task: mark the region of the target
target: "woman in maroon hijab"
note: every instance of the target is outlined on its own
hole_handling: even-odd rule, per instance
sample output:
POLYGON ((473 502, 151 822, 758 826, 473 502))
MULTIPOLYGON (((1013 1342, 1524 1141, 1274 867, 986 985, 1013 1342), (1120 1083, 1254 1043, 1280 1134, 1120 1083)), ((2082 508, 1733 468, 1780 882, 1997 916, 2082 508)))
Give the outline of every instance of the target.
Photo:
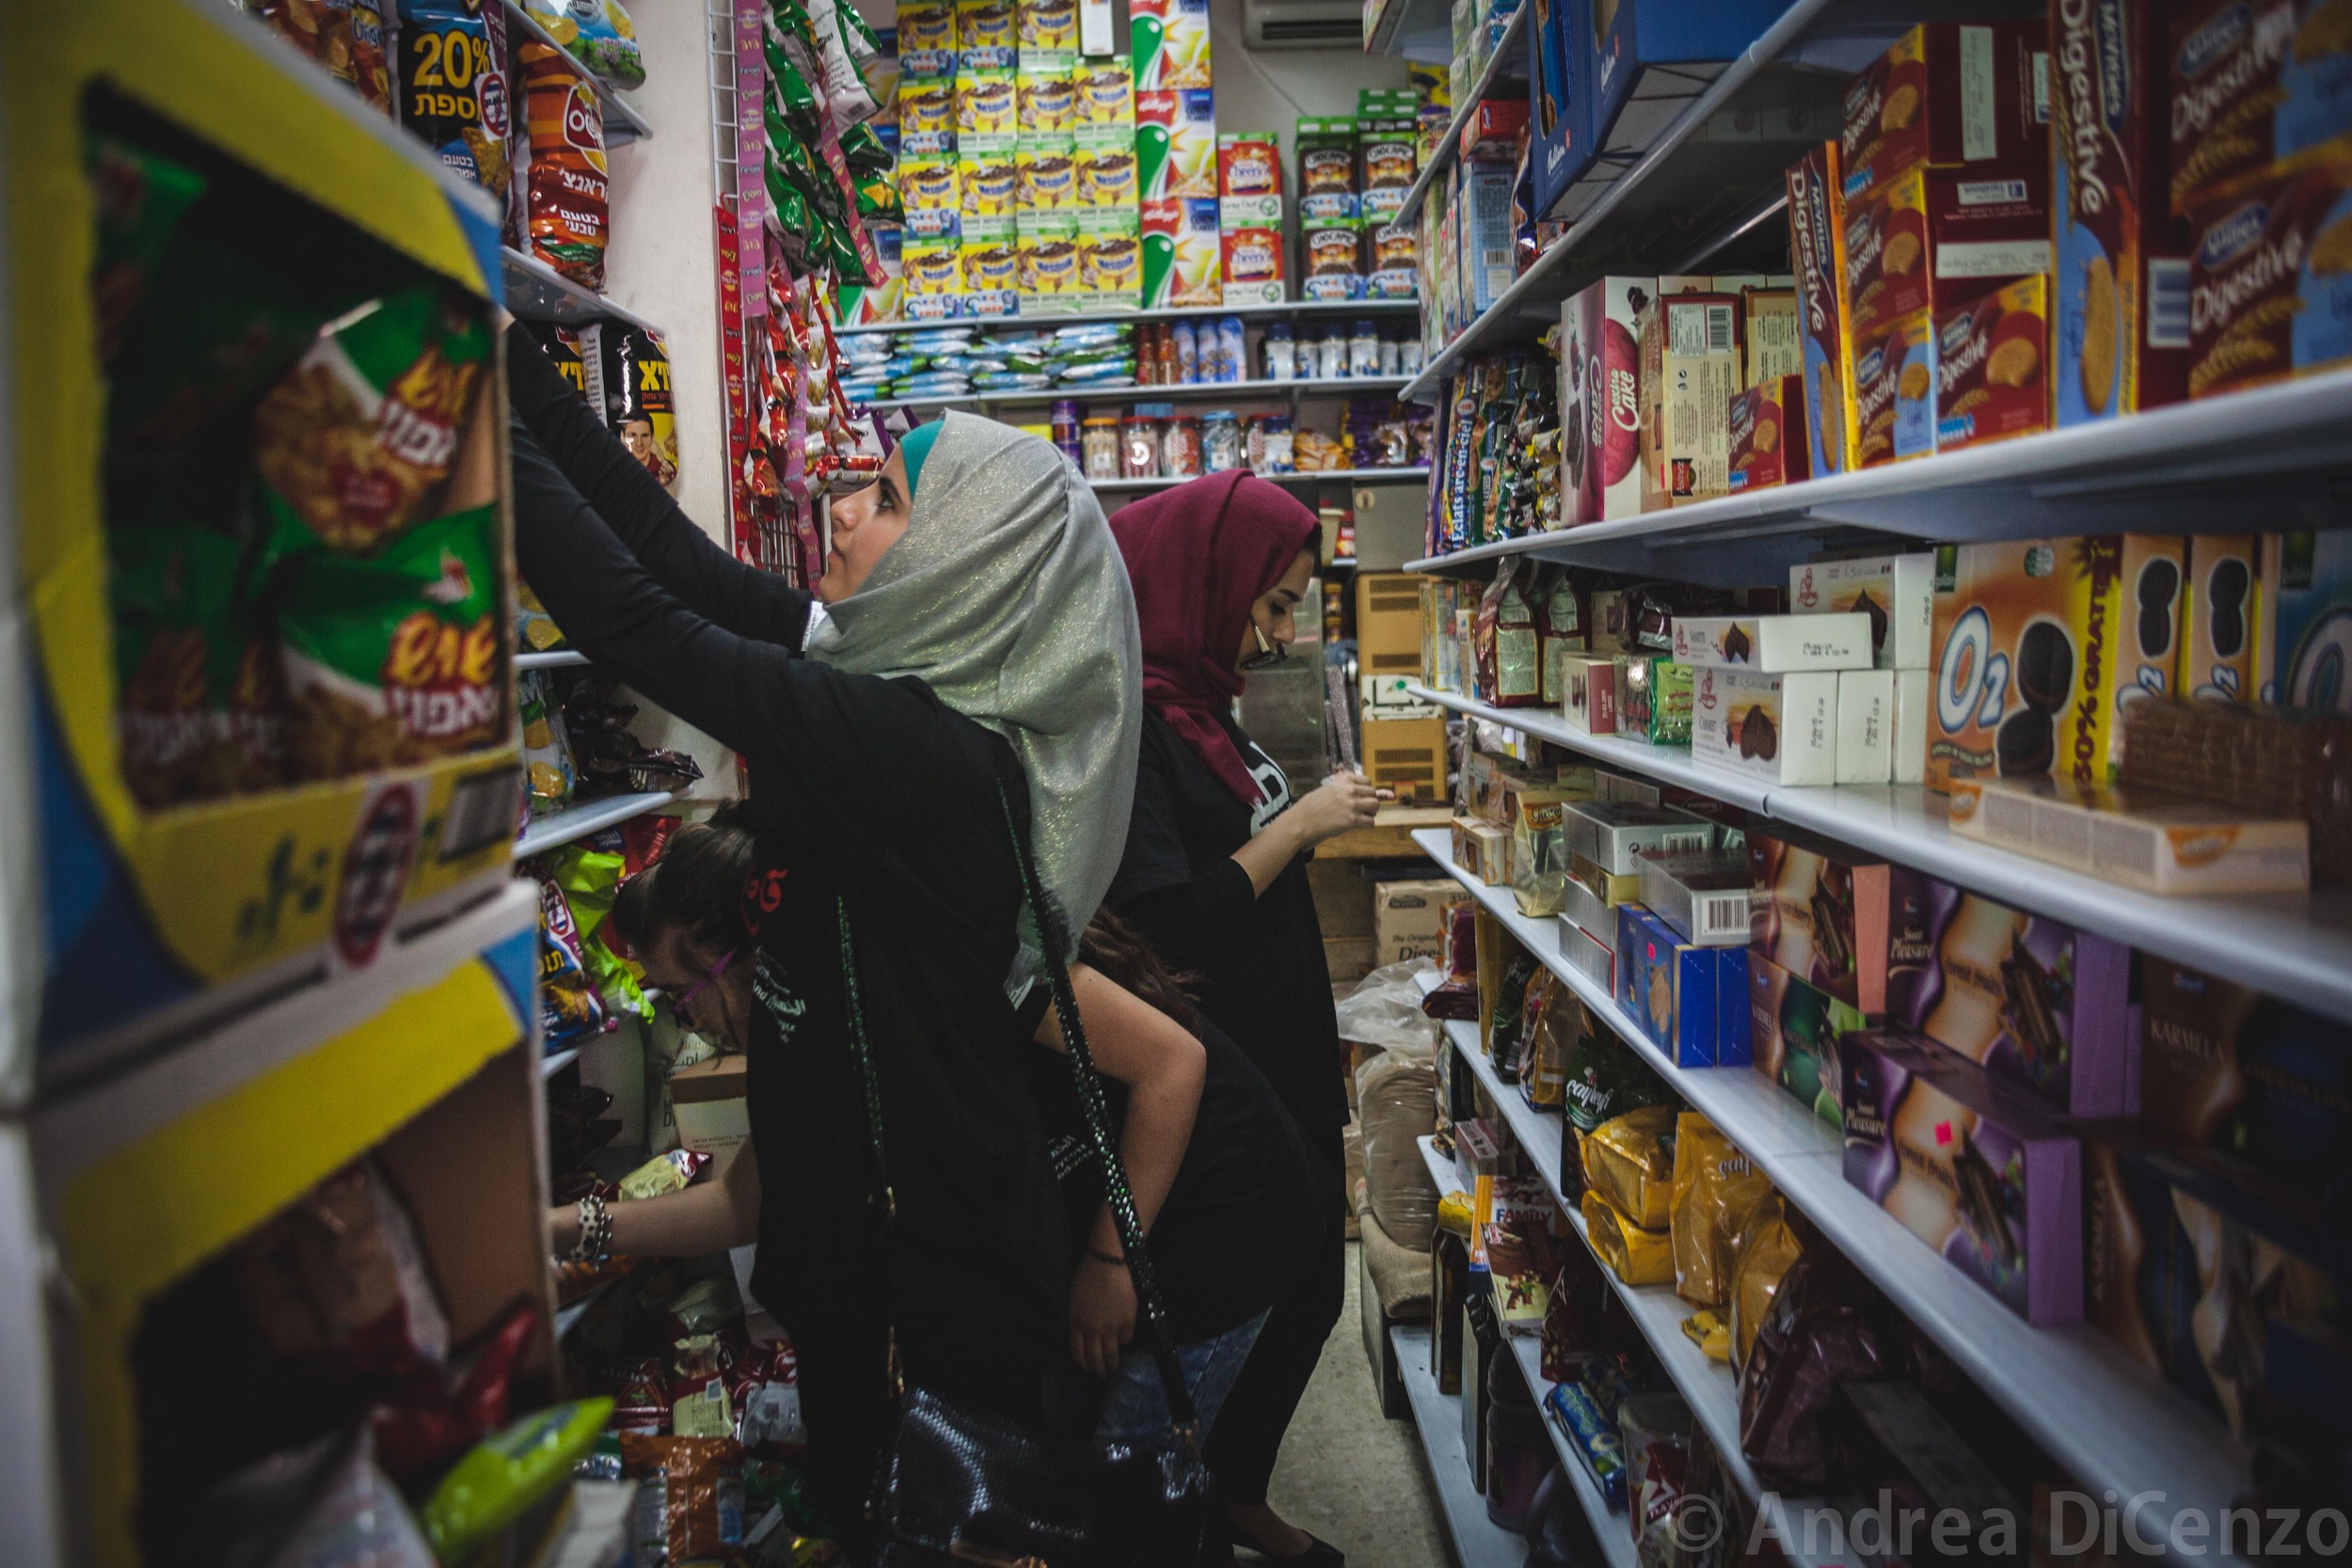
POLYGON ((1109 522, 1127 564, 1140 623, 1146 709, 1135 804, 1123 860, 1107 899, 1174 966, 1202 977, 1201 1008, 1239 1044, 1295 1117, 1313 1155, 1324 1235, 1268 1237, 1269 1245, 1299 1251, 1306 1264, 1274 1308, 1206 1449, 1237 1541, 1279 1560, 1337 1568, 1343 1554, 1279 1517, 1264 1500, 1277 1449, 1344 1300, 1342 1131, 1346 1117, 1342 1061, 1324 946, 1305 869, 1307 850, 1375 817, 1376 792, 1359 775, 1339 774, 1295 800, 1281 769, 1243 732, 1232 712, 1249 671, 1282 661, 1295 636, 1294 611, 1310 586, 1320 539, 1316 515, 1274 483, 1239 471, 1202 478, 1120 510, 1109 522))

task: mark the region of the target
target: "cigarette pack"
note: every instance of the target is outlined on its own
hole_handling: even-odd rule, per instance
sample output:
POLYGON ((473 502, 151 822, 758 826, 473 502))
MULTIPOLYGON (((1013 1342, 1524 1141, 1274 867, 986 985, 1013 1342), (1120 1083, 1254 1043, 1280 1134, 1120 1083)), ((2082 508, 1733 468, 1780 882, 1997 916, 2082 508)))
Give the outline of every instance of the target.
POLYGON ((1645 854, 1640 857, 1641 901, 1682 941, 1703 946, 1745 946, 1749 940, 1751 896, 1749 869, 1744 852, 1724 851, 1702 854, 1645 854))
POLYGON ((1871 620, 1865 612, 1790 614, 1732 617, 1676 616, 1673 630, 1676 660, 1695 666, 1736 667, 1768 674, 1870 668, 1874 658, 1871 620))
POLYGON ((1715 825, 1677 808, 1615 801, 1585 800, 1566 805, 1565 825, 1570 852, 1612 877, 1639 877, 1644 853, 1687 854, 1707 852, 1714 846, 1715 825))
POLYGON ((2140 1077, 2129 1016, 2131 951, 2128 946, 1950 886, 1909 868, 1894 867, 1889 879, 1885 1009, 1888 1017, 2031 1091, 2056 1115, 2072 1117, 2130 1115, 2140 1077))
POLYGON ((1874 667, 1881 669, 1927 669, 1931 657, 1933 554, 1920 553, 1815 562, 1789 568, 1789 605, 1800 613, 1858 612, 1869 616, 1874 667))
POLYGON ((2080 1322, 2083 1305, 2081 1147, 2023 1096, 1935 1043, 1896 1027, 1849 1034, 1838 1042, 1845 1179, 1959 1269, 2031 1323, 2049 1325, 2080 1322))
POLYGON ((1776 784, 1835 784, 1836 672, 1768 674, 1741 669, 1704 666, 1694 672, 1692 745, 1693 759, 1776 784))
POLYGON ((1986 779, 1956 783, 1951 790, 1951 831, 2155 895, 2191 895, 2308 891, 2310 884, 2310 828, 2301 819, 2268 818, 2165 791, 2073 784, 2043 776, 2026 779, 1986 779))
POLYGON ((1848 670, 1839 675, 1836 783, 1843 784, 1885 784, 1891 780, 1895 711, 1895 672, 1883 670, 1848 670))
POLYGON ((1889 936, 1890 866, 1809 836, 1751 832, 1746 835, 1746 858, 1753 898, 1750 944, 1756 954, 1872 1017, 1887 1008, 1887 958, 1889 936))

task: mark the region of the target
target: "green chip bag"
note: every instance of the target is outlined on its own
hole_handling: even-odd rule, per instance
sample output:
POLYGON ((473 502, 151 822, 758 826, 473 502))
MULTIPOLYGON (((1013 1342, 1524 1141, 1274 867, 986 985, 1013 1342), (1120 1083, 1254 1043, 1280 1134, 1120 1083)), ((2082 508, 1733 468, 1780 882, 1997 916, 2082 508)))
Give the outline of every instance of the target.
POLYGON ((147 292, 148 279, 167 253, 183 219, 205 191, 207 182, 199 171, 111 136, 92 134, 85 140, 85 167, 97 214, 98 258, 91 276, 92 299, 97 315, 102 363, 112 361, 125 322, 147 292))
POLYGON ((117 729, 122 772, 136 800, 150 808, 270 787, 283 779, 282 735, 270 647, 262 624, 244 602, 243 548, 235 539, 202 527, 114 531, 108 535, 109 586, 118 689, 117 729))
POLYGON ((495 507, 485 504, 413 528, 372 558, 322 549, 306 552, 284 572, 278 611, 288 704, 288 772, 296 780, 326 779, 416 762, 491 744, 504 730, 504 646, 495 507))
POLYGON ((550 1407, 517 1420, 477 1445, 440 1480, 419 1511, 419 1521, 441 1563, 457 1565, 555 1488, 568 1483, 573 1465, 592 1448, 614 1408, 611 1398, 597 1398, 550 1407))

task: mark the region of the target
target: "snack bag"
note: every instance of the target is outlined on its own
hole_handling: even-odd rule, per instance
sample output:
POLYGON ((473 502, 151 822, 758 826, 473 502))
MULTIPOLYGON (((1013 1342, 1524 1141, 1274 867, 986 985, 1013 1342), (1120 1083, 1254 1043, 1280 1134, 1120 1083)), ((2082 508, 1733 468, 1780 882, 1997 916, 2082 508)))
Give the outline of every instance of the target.
POLYGON ((1589 1186, 1641 1228, 1665 1230, 1671 1220, 1677 1112, 1664 1105, 1640 1108, 1606 1121, 1582 1140, 1582 1163, 1589 1186))
POLYGON ((562 53, 533 40, 521 45, 519 55, 526 94, 530 161, 526 192, 526 225, 532 254, 586 289, 602 290, 609 223, 609 172, 601 103, 562 53))
POLYGON ((881 103, 868 73, 880 71, 881 45, 853 5, 845 0, 809 0, 804 8, 794 8, 789 0, 777 0, 775 11, 803 8, 814 34, 824 79, 820 88, 827 102, 829 128, 836 134, 871 117, 881 103))
POLYGON ((1757 1201, 1772 1190, 1769 1179, 1703 1115, 1684 1111, 1677 1120, 1671 1226, 1677 1294, 1703 1307, 1722 1307, 1728 1303, 1734 1252, 1740 1227, 1757 1201))
POLYGON ((620 1441, 626 1474, 640 1479, 636 1561, 683 1563, 697 1560, 731 1557, 742 1542, 742 1449, 733 1438, 622 1433, 620 1441))
POLYGON ((243 547, 236 540, 208 529, 113 530, 107 541, 118 694, 117 729, 124 777, 137 801, 150 808, 271 787, 283 780, 283 736, 271 648, 264 628, 243 601, 243 547))
POLYGON ((474 1550, 555 1489, 568 1482, 573 1465, 594 1444, 614 1407, 608 1397, 552 1406, 518 1420, 483 1442, 457 1463, 434 1489, 420 1511, 420 1521, 440 1562, 465 1562, 474 1550))
POLYGON ((611 840, 601 833, 596 841, 565 847, 549 854, 550 877, 564 891, 578 931, 581 962, 597 989, 609 1016, 627 1012, 642 1019, 650 1017, 652 1009, 631 967, 608 945, 605 922, 615 901, 627 863, 623 851, 592 847, 595 842, 611 840))
POLYGON ((660 336, 641 326, 609 332, 605 341, 603 378, 607 420, 629 451, 657 482, 675 488, 678 480, 678 452, 669 356, 660 336))
POLYGON ((503 7, 493 0, 401 0, 400 119, 412 132, 422 138, 443 164, 457 170, 503 200, 510 189, 511 169, 508 152, 513 99, 503 7))
POLYGON ((386 54, 388 0, 253 0, 246 8, 338 78, 353 86, 364 102, 380 113, 391 113, 390 77, 386 54))
POLYGON ((522 0, 523 8, 564 48, 598 77, 620 88, 632 89, 643 86, 645 76, 643 57, 628 13, 617 0, 522 0))
POLYGON ((149 278, 161 264, 183 218, 206 191, 209 182, 197 170, 109 135, 90 135, 85 140, 84 162, 97 215, 98 256, 91 274, 91 296, 98 321, 101 363, 111 363, 121 340, 121 328, 147 292, 149 278))
POLYGON ((542 670, 525 670, 517 681, 517 704, 522 731, 530 812, 535 815, 560 810, 571 803, 576 780, 561 712, 548 689, 548 675, 542 670))
POLYGON ((279 609, 282 665, 290 706, 286 736, 289 774, 295 781, 337 778, 458 752, 493 742, 502 733, 504 641, 495 506, 485 504, 412 530, 373 559, 317 549, 301 556, 286 576, 279 609))
POLYGON ((517 610, 516 628, 517 645, 525 651, 546 652, 564 648, 566 639, 529 584, 518 580, 515 586, 517 610))
POLYGON ((1775 1191, 1768 1191, 1745 1215, 1735 1248, 1728 1300, 1733 1369, 1743 1370, 1784 1277, 1803 1255, 1802 1243, 1788 1221, 1785 1199, 1775 1191))
POLYGON ((544 1048, 552 1051, 606 1029, 606 1014, 583 962, 578 930, 566 896, 554 880, 543 878, 540 882, 541 989, 540 1003, 544 1048))
POLYGON ((437 509, 457 455, 459 435, 490 356, 489 333, 478 316, 427 284, 394 293, 354 310, 322 332, 297 364, 262 399, 254 415, 255 459, 276 554, 318 541, 338 551, 372 552, 437 509))

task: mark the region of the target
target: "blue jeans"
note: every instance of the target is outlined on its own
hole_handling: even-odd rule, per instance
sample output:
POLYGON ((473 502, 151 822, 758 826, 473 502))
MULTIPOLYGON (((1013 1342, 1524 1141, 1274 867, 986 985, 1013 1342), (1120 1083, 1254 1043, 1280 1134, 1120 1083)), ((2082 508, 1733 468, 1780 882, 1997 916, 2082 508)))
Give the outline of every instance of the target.
MULTIPOLYGON (((1118 1369, 1106 1385, 1094 1441, 1098 1448, 1165 1448, 1170 1433, 1170 1416, 1157 1360, 1147 1348, 1135 1344, 1126 1351, 1118 1369)), ((1200 1440, 1207 1435, 1269 1314, 1263 1312, 1245 1323, 1212 1338, 1177 1346, 1175 1354, 1199 1419, 1200 1440)))

